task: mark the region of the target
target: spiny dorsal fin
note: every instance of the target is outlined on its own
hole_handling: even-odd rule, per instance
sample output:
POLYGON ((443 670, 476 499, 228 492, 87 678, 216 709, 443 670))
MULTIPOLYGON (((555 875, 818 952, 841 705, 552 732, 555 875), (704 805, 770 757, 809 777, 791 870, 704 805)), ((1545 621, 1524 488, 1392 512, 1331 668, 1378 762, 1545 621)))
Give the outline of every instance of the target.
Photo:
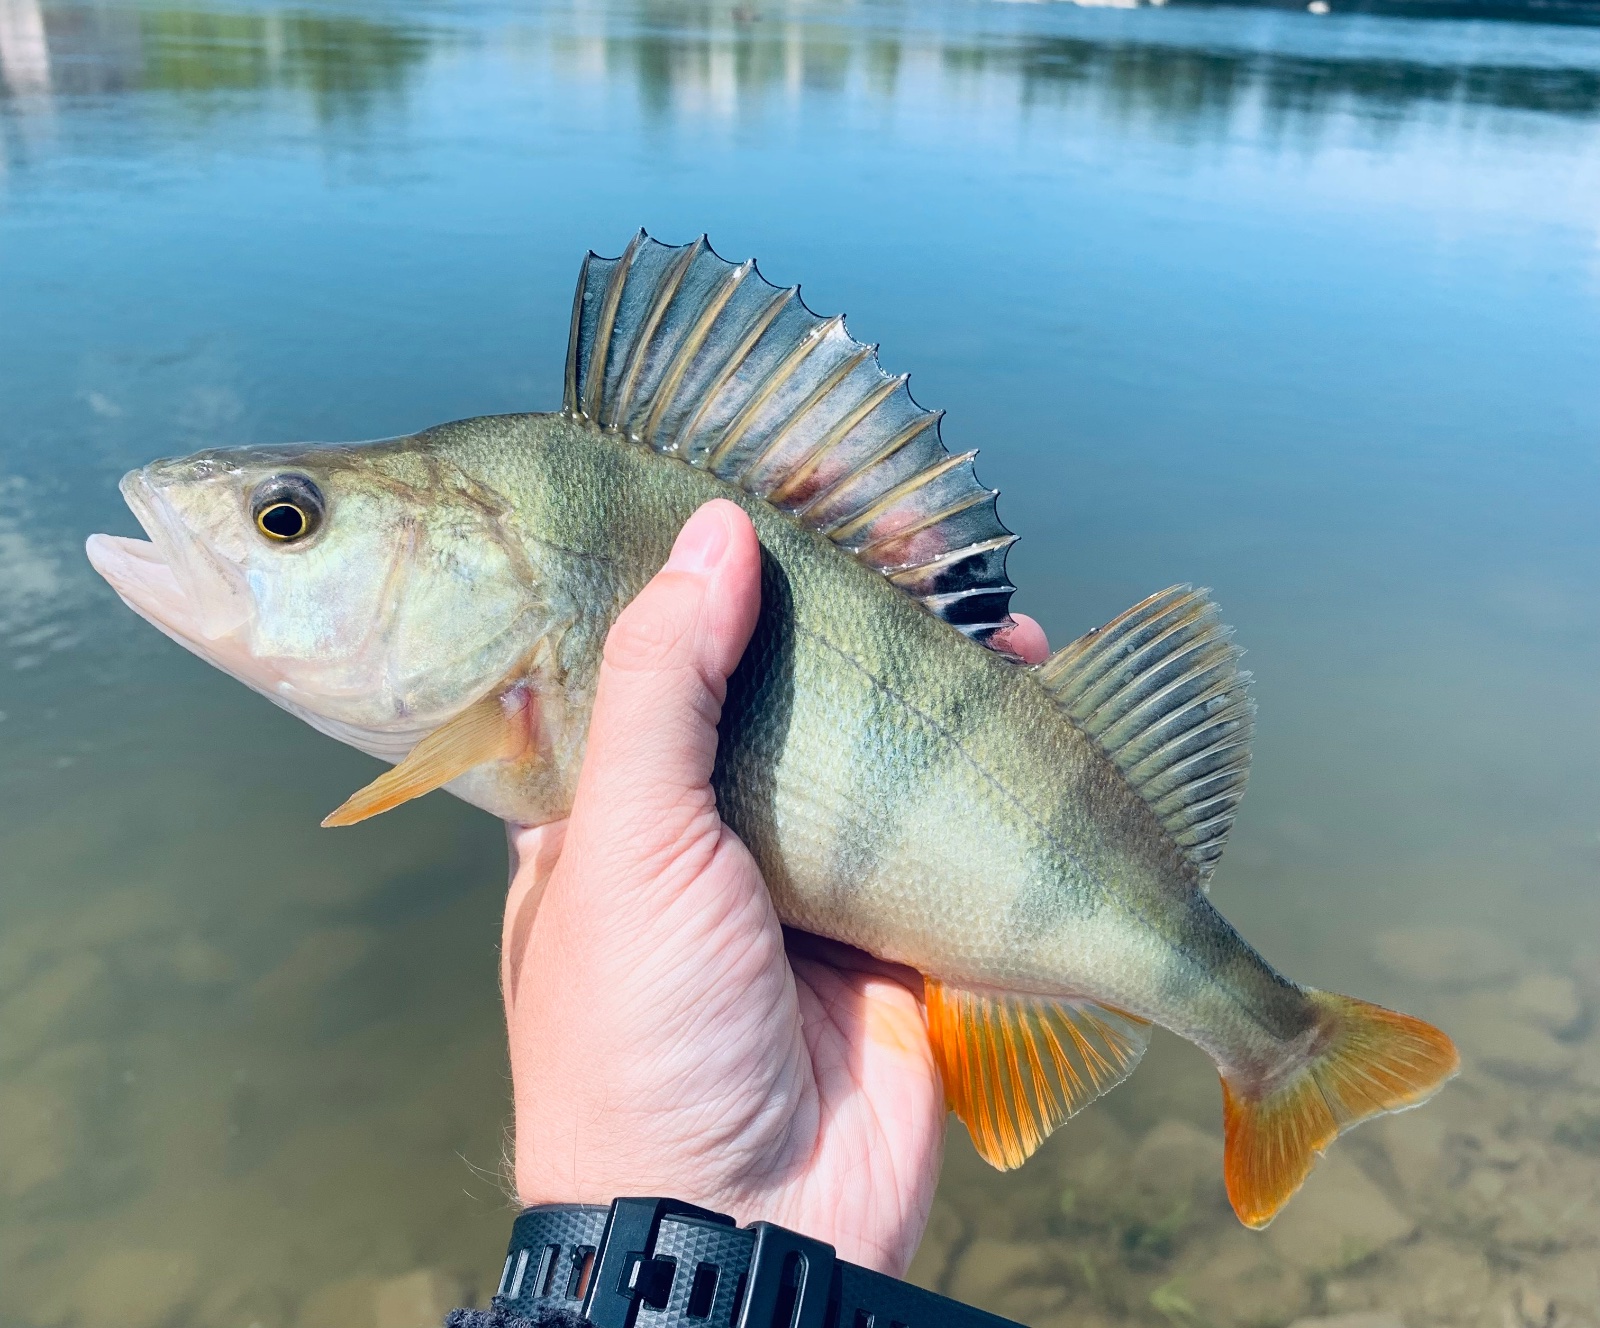
POLYGON ((1039 676, 1081 730, 1093 737, 1160 817, 1165 827, 1199 869, 1202 887, 1208 884, 1243 796, 1249 772, 1255 707, 1248 694, 1249 674, 1238 667, 1240 652, 1206 591, 1178 585, 1151 596, 1106 625, 1065 646, 1040 667, 1039 676))
POLYGON ((1134 1015, 1083 999, 971 990, 925 977, 925 1001, 930 1041, 950 1106, 967 1127, 978 1154, 999 1170, 1019 1167, 1061 1123, 1131 1074, 1148 1046, 1150 1025, 1134 1015))
POLYGON ((1004 559, 1014 536, 998 521, 994 492, 977 483, 970 452, 952 457, 939 439, 939 416, 915 403, 903 377, 889 377, 877 364, 875 349, 851 339, 841 317, 823 319, 805 307, 796 288, 778 289, 761 277, 753 261, 734 266, 714 254, 704 236, 692 244, 669 248, 640 232, 619 259, 586 258, 574 302, 564 397, 564 413, 702 467, 821 531, 971 638, 987 645, 1012 624, 1004 559))

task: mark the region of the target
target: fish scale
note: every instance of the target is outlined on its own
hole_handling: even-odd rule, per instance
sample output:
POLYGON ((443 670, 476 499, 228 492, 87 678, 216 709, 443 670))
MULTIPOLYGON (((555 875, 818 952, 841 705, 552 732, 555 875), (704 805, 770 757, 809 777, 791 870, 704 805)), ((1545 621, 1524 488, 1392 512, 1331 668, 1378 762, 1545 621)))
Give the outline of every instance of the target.
POLYGON ((324 822, 349 825, 438 787, 527 825, 558 819, 571 809, 607 629, 663 563, 683 522, 708 499, 729 498, 749 513, 762 548, 762 607, 752 642, 728 684, 713 782, 720 812, 758 861, 781 919, 923 972, 930 1043, 951 1105, 994 1166, 1018 1166, 1068 1117, 1133 1071, 1157 1022, 1206 1049, 1222 1075, 1227 1189, 1241 1220, 1261 1227, 1284 1205, 1332 1138, 1359 1119, 1418 1103, 1456 1070, 1450 1039, 1410 1016, 1290 982, 1243 940, 1204 895, 1246 788, 1254 710, 1238 651, 1207 594, 1182 585, 1160 592, 1030 668, 1010 652, 1008 532, 966 454, 945 449, 939 423, 845 326, 699 242, 670 248, 640 233, 618 259, 587 258, 574 299, 561 412, 469 419, 378 444, 221 449, 135 471, 123 486, 152 543, 93 537, 89 555, 129 604, 177 640, 324 731, 397 763, 324 822))

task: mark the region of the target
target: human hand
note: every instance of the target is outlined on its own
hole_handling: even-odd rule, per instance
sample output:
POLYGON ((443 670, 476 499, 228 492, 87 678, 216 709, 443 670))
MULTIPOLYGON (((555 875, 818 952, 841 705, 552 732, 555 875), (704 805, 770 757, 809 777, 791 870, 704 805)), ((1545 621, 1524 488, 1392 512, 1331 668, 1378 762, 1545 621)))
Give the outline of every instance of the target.
MULTIPOLYGON (((619 618, 608 637, 579 785, 570 819, 534 829, 510 827, 513 873, 503 929, 502 968, 515 1102, 515 1178, 522 1203, 605 1202, 624 1194, 666 1194, 749 1220, 768 1219, 833 1244, 844 1258, 896 1275, 904 1274, 925 1226, 942 1150, 946 1105, 923 1025, 921 976, 830 941, 782 930, 753 858, 719 816, 710 783, 725 685, 754 629, 759 607, 760 550, 750 520, 735 504, 718 500, 699 509, 682 530, 667 564, 619 618)), ((1043 632, 1024 618, 1011 646, 1032 661, 1045 655, 1043 632)))

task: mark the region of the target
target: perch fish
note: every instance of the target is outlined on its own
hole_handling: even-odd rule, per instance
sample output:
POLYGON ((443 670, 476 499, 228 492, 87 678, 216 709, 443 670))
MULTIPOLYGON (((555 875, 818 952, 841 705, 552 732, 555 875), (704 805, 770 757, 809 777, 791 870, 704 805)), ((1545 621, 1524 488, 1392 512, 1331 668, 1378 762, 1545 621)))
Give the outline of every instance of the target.
POLYGON ((782 919, 924 973, 928 1032, 950 1104, 993 1166, 1019 1166, 1063 1120, 1132 1072, 1156 1023, 1203 1047, 1222 1076, 1227 1191, 1242 1222, 1265 1226, 1342 1129, 1426 1099, 1459 1065, 1451 1040, 1423 1021, 1281 977, 1212 906, 1206 891, 1246 786, 1254 710, 1237 649, 1207 593, 1180 585, 1155 594, 1031 668, 1009 653, 1008 532, 966 455, 946 452, 939 424, 846 328, 700 242, 669 248, 640 233, 618 259, 586 258, 575 295, 560 411, 475 418, 380 442, 224 448, 151 464, 127 476, 121 487, 150 542, 93 535, 87 553, 125 602, 178 642, 327 734, 395 765, 325 822, 347 825, 441 786, 498 816, 534 825, 566 815, 572 802, 606 629, 665 560, 679 527, 707 499, 729 498, 750 513, 763 548, 762 609, 754 639, 729 686, 714 781, 722 816, 756 855, 782 919))

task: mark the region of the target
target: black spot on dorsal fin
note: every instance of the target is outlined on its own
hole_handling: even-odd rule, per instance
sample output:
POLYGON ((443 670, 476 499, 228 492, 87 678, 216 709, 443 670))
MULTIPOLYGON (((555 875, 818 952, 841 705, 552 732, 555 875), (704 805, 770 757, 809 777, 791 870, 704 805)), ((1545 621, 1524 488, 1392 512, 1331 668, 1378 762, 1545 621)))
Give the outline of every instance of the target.
POLYGON ((915 403, 904 376, 890 377, 877 364, 876 349, 850 338, 841 315, 825 319, 806 309, 797 288, 774 288, 750 262, 733 265, 714 254, 705 237, 685 246, 668 247, 640 232, 617 260, 587 256, 574 299, 563 412, 705 469, 797 518, 884 575, 935 614, 980 643, 1002 649, 1013 588, 1005 576, 1006 553, 1016 538, 998 521, 995 492, 978 484, 970 453, 950 455, 940 439, 940 417, 915 403))

